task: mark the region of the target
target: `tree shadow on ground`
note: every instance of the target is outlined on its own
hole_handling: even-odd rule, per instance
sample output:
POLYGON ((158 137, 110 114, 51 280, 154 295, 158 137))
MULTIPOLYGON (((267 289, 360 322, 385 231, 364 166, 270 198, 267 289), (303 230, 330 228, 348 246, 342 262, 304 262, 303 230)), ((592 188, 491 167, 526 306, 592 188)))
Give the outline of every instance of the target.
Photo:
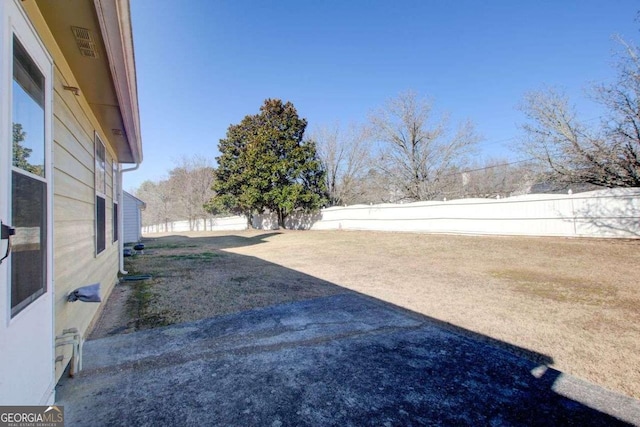
MULTIPOLYGON (((176 234, 160 237, 145 237, 141 240, 147 247, 147 249, 161 249, 166 248, 170 249, 187 248, 194 245, 205 245, 215 249, 225 249, 251 246, 265 243, 268 238, 280 234, 280 232, 267 232, 251 236, 231 235, 192 237, 189 233, 185 234, 176 234), (193 245, 184 242, 185 237, 193 240, 193 245)), ((193 234, 198 232, 190 232, 193 234)))
MULTIPOLYGON (((629 425, 618 418, 621 403, 639 414, 639 402, 569 378, 547 366, 553 363, 552 357, 453 325, 344 288, 337 285, 254 257, 227 252, 210 261, 213 271, 243 267, 245 282, 201 272, 190 280, 190 287, 170 280, 164 286, 175 288, 170 299, 189 303, 174 305, 173 309, 188 312, 190 323, 140 332, 129 338, 123 335, 95 341, 95 361, 87 361, 87 371, 77 380, 65 382, 58 392, 70 420, 84 415, 83 407, 91 407, 104 423, 125 421, 138 425, 168 425, 188 419, 219 425, 263 425, 278 421, 283 425, 629 425), (216 299, 241 300, 229 311, 219 310, 216 299), (103 375, 108 385, 92 385, 91 379, 103 375), (209 307, 199 312, 197 306, 209 307)), ((216 251, 261 243, 275 232, 248 237, 234 236, 191 237, 183 250, 216 251)), ((161 256, 163 247, 173 248, 185 239, 169 236, 146 241, 158 252, 148 257, 161 256)), ((185 271, 203 260, 183 259, 171 261, 177 271, 185 271)))

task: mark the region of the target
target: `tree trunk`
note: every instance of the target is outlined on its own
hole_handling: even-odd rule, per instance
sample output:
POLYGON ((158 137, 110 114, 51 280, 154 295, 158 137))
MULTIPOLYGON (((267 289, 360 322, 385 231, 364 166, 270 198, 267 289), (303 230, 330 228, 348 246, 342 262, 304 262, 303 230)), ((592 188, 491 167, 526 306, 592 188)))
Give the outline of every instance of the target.
POLYGON ((278 224, 279 228, 281 228, 286 229, 285 220, 286 216, 284 213, 284 211, 279 209, 277 212, 278 220, 278 224))
POLYGON ((252 215, 250 211, 248 211, 244 213, 244 214, 247 220, 247 228, 250 230, 254 229, 252 222, 252 215))

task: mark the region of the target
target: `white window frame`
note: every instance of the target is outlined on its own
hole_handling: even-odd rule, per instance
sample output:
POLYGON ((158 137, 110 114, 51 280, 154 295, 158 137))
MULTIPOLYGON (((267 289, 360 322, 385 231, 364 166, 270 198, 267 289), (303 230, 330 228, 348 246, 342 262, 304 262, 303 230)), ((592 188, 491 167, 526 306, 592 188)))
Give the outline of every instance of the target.
POLYGON ((106 147, 102 140, 96 131, 94 134, 94 153, 95 175, 95 188, 96 194, 106 198, 106 158, 107 154, 106 147), (103 156, 102 160, 104 165, 101 172, 103 176, 102 179, 102 183, 99 182, 99 167, 98 156, 100 147, 102 148, 103 156), (102 188, 98 188, 100 184, 102 184, 102 188))
MULTIPOLYGON (((14 34, 45 76, 45 155, 44 160, 45 176, 37 179, 47 182, 47 216, 47 241, 46 292, 14 316, 11 316, 11 303, 10 286, 2 286, 0 290, 0 338, 3 363, 0 372, 3 384, 0 388, 0 401, 4 404, 31 404, 48 405, 53 404, 55 397, 54 303, 53 222, 53 189, 54 185, 53 170, 53 139, 54 61, 33 25, 19 0, 0 0, 0 139, 7 145, 12 138, 12 45, 14 34), (13 362, 20 362, 21 368, 13 362)), ((10 222, 12 154, 5 144, 0 153, 0 219, 10 222)), ((0 265, 3 285, 9 284, 10 270, 8 261, 0 265)))
MULTIPOLYGON (((2 78, 0 84, 0 136, 10 142, 12 131, 11 119, 13 112, 12 105, 13 59, 5 60, 12 57, 14 37, 22 44, 45 77, 44 126, 45 147, 44 168, 44 177, 13 166, 13 154, 0 149, 0 165, 3 170, 16 171, 24 175, 40 181, 46 183, 46 198, 47 254, 45 275, 46 285, 45 293, 33 301, 41 300, 43 295, 51 295, 53 291, 53 259, 52 255, 53 241, 53 169, 52 162, 53 152, 52 148, 53 100, 53 60, 17 2, 8 2, 0 7, 0 23, 5 22, 6 14, 21 17, 17 19, 9 19, 10 25, 5 28, 0 27, 0 58, 2 58, 0 74, 2 78)), ((0 176, 0 199, 8 202, 6 207, 0 208, 0 217, 6 221, 11 208, 11 189, 9 175, 3 172, 0 176)), ((31 303, 14 315, 12 315, 10 306, 11 296, 11 287, 7 286, 6 293, 8 308, 4 314, 6 324, 10 325, 33 310, 39 310, 39 304, 31 303)), ((8 277, 11 277, 11 266, 7 263, 8 277)))
POLYGON ((107 238, 106 227, 106 198, 106 167, 107 163, 106 159, 107 155, 106 147, 102 140, 99 136, 97 132, 94 132, 94 178, 95 196, 94 200, 95 206, 95 255, 97 256, 106 251, 106 242, 107 238), (102 198, 104 209, 104 221, 102 229, 101 231, 100 228, 98 213, 98 198, 102 198), (99 232, 102 232, 104 243, 104 247, 100 247, 99 236, 99 232), (100 164, 98 155, 102 153, 102 167, 100 164), (102 173, 102 177, 98 176, 102 173))

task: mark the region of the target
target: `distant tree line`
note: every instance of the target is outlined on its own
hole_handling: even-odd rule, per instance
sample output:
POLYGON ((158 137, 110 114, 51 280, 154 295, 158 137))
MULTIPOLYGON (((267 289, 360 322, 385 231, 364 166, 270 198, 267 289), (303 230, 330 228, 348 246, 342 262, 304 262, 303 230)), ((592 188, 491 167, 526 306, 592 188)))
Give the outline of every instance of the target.
POLYGON ((432 101, 419 98, 415 92, 406 92, 388 101, 386 105, 372 113, 366 125, 349 124, 345 130, 338 125, 317 128, 310 138, 316 142, 326 175, 326 183, 330 205, 349 205, 363 203, 393 203, 473 197, 495 197, 526 193, 533 183, 535 178, 526 162, 509 162, 504 159, 492 159, 482 162, 477 159, 477 145, 480 139, 472 122, 466 121, 451 129, 447 114, 435 114, 432 101))
POLYGON ((592 91, 594 100, 601 105, 606 113, 597 125, 587 126, 577 115, 562 92, 550 89, 527 94, 521 107, 526 117, 519 146, 522 159, 517 161, 503 159, 477 160, 477 146, 480 138, 470 120, 452 126, 447 114, 436 112, 432 100, 422 98, 413 92, 402 93, 372 113, 366 124, 320 126, 306 136, 307 121, 299 116, 293 104, 275 99, 266 100, 257 114, 247 116, 238 124, 230 126, 225 137, 218 144, 217 169, 203 157, 186 158, 160 182, 144 182, 135 194, 148 204, 142 220, 146 224, 166 224, 172 221, 188 219, 194 228, 198 219, 231 213, 244 214, 249 220, 254 213, 276 213, 280 227, 284 227, 286 217, 296 211, 313 211, 325 206, 438 200, 471 197, 499 197, 528 193, 535 184, 543 184, 549 189, 616 187, 640 187, 640 54, 636 46, 621 41, 624 49, 617 62, 618 78, 613 84, 595 86, 592 91))
POLYGON ((174 221, 183 220, 189 220, 190 229, 195 230, 199 219, 208 218, 210 215, 205 208, 206 203, 213 197, 214 193, 212 189, 214 168, 211 161, 201 156, 195 156, 191 158, 183 157, 169 173, 168 178, 157 181, 144 181, 135 192, 135 196, 145 202, 146 206, 142 216, 143 226, 154 225, 165 226, 165 231, 169 231, 169 224, 174 221))
POLYGON ((637 46, 618 39, 622 49, 617 58, 617 78, 612 84, 598 84, 591 88, 591 98, 602 107, 605 113, 595 125, 590 125, 578 116, 566 95, 554 88, 528 93, 521 108, 529 120, 523 127, 525 134, 522 150, 539 165, 545 179, 567 186, 585 183, 603 187, 640 187, 640 52, 637 46))

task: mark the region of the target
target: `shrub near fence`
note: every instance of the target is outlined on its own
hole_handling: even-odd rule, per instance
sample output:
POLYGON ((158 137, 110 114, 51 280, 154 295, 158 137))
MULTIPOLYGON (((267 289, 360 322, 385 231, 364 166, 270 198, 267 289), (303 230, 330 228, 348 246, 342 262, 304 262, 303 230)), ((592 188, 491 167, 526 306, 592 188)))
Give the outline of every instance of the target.
MULTIPOLYGON (((339 229, 443 233, 585 237, 613 237, 640 238, 640 188, 600 190, 576 194, 534 194, 498 199, 464 199, 439 202, 421 202, 402 204, 361 205, 327 208, 316 214, 297 213, 287 218, 287 228, 296 229, 331 230, 339 229)), ((220 225, 213 224, 210 230, 241 230, 247 228, 245 217, 230 217, 216 220, 220 225)), ((277 229, 276 215, 255 215, 252 219, 253 227, 260 229, 277 229)), ((154 232, 151 228, 145 227, 142 232, 154 232)), ((172 231, 187 231, 176 229, 172 231)))

